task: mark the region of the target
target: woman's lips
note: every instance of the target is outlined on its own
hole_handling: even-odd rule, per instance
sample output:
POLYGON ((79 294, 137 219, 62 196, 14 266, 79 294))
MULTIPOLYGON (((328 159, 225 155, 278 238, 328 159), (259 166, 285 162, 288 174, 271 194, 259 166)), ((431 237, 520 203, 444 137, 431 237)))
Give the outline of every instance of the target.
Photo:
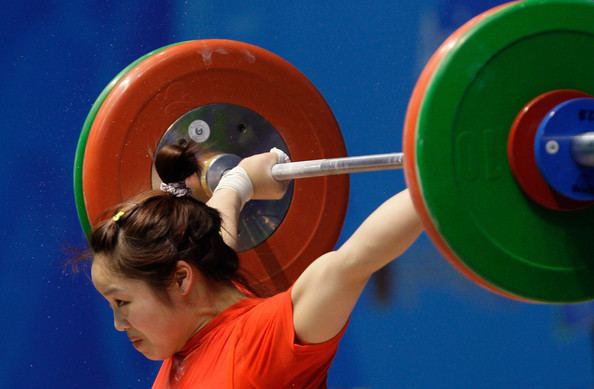
POLYGON ((134 347, 138 349, 138 348, 141 344, 142 343, 142 339, 138 338, 131 338, 130 340, 134 347))

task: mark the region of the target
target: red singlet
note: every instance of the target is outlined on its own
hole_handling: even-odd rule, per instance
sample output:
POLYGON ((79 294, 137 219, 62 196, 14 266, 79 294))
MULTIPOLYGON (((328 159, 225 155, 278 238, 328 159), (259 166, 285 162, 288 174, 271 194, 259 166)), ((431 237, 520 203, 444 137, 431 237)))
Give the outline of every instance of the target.
POLYGON ((249 298, 243 300, 224 311, 207 324, 203 329, 189 340, 183 350, 164 361, 153 385, 153 389, 177 388, 234 389, 261 388, 261 389, 306 388, 317 389, 326 387, 327 372, 345 328, 335 337, 324 343, 309 345, 296 344, 293 326, 291 292, 289 290, 267 299, 249 298))

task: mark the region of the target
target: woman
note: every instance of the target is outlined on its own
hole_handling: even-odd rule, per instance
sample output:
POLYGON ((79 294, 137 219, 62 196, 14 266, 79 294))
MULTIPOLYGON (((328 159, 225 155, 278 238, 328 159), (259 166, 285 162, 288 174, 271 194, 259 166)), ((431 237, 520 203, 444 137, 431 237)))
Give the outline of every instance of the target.
POLYGON ((125 331, 136 349, 150 359, 164 361, 152 388, 325 388, 327 372, 355 304, 372 274, 401 254, 420 234, 421 226, 407 191, 395 195, 378 208, 341 247, 316 259, 287 291, 268 298, 256 298, 238 271, 238 257, 231 248, 235 239, 238 214, 248 199, 269 199, 282 197, 287 184, 277 182, 270 176, 270 168, 279 161, 276 153, 265 153, 242 160, 239 166, 224 176, 207 205, 195 200, 184 191, 183 185, 164 186, 165 191, 146 193, 119 206, 113 218, 101 223, 93 232, 91 242, 93 252, 92 279, 97 290, 109 301, 114 313, 114 325, 118 331, 125 331))

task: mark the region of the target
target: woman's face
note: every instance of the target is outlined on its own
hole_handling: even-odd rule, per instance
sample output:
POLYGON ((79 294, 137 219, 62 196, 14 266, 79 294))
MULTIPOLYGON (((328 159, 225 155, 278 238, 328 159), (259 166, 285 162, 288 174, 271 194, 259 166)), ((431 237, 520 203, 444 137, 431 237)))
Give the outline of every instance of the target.
POLYGON ((106 264, 107 258, 101 255, 95 255, 92 266, 92 280, 95 287, 107 300, 114 313, 114 325, 117 331, 126 332, 130 341, 137 350, 151 360, 161 360, 167 358, 183 347, 189 336, 184 331, 183 320, 174 300, 168 303, 159 298, 147 283, 143 281, 124 277, 111 271, 106 264))

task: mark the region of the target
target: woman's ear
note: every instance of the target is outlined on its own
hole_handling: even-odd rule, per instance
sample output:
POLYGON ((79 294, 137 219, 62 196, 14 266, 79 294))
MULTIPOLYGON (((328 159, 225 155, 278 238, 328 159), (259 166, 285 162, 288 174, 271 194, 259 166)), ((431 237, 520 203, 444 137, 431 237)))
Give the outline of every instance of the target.
POLYGON ((187 262, 183 260, 177 262, 173 280, 173 289, 183 296, 187 296, 190 292, 196 276, 194 268, 187 262))

